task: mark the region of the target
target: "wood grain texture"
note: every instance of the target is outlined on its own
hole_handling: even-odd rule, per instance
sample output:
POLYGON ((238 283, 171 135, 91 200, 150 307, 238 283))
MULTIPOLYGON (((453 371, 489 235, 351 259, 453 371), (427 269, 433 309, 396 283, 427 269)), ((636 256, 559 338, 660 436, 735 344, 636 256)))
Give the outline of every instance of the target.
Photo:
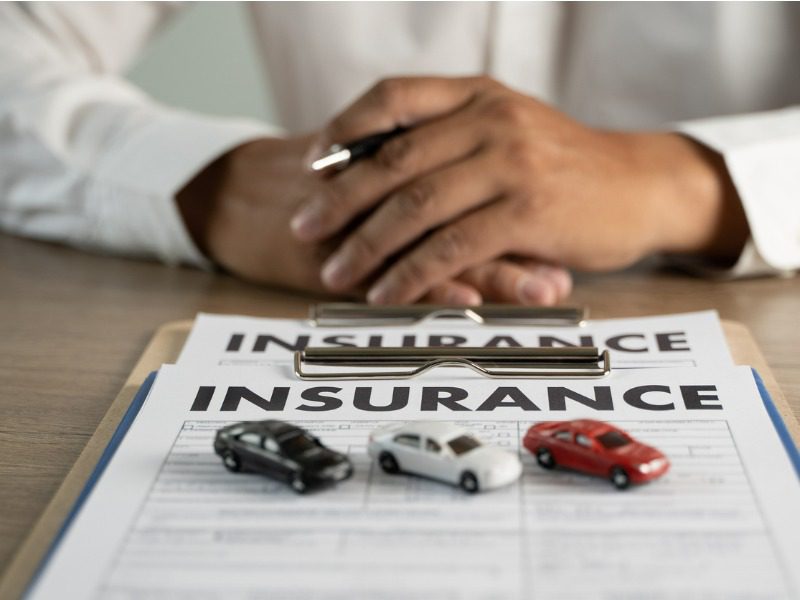
MULTIPOLYGON (((317 298, 248 284, 224 275, 164 267, 151 263, 92 255, 56 246, 0 235, 0 573, 4 570, 73 465, 130 375, 137 379, 141 373, 131 373, 154 332, 165 322, 192 318, 199 311, 283 317, 302 317, 317 298)), ((742 322, 751 332, 795 416, 800 413, 800 279, 766 279, 730 282, 703 280, 645 265, 615 275, 579 276, 570 303, 589 305, 593 318, 636 316, 717 308, 722 318, 742 322)), ((124 390, 132 393, 133 378, 124 390)))

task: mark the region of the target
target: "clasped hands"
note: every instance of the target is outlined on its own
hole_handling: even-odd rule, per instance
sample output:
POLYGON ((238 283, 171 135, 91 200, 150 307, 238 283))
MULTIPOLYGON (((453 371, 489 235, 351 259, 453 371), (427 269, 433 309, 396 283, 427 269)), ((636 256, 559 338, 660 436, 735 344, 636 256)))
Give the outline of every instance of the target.
POLYGON ((191 183, 184 192, 195 199, 178 200, 193 236, 216 261, 243 276, 261 281, 367 297, 371 303, 405 303, 423 300, 472 305, 488 300, 551 305, 570 294, 571 280, 567 268, 596 271, 622 268, 651 253, 691 254, 721 261, 735 257, 747 236, 747 225, 721 158, 682 135, 659 132, 616 132, 587 127, 542 103, 486 78, 390 78, 377 84, 315 135, 287 140, 265 140, 241 146, 216 165, 216 175, 191 183), (326 178, 304 168, 334 143, 345 143, 402 126, 408 130, 387 142, 376 154, 326 178), (211 189, 219 191, 206 201, 209 217, 193 223, 185 207, 211 189), (253 245, 254 234, 265 242, 253 245))

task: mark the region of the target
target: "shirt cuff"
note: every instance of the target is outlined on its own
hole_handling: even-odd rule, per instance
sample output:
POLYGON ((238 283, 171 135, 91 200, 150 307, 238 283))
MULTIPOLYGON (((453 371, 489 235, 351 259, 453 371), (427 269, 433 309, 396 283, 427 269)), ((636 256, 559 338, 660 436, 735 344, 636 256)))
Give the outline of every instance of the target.
POLYGON ((763 113, 720 117, 674 124, 673 129, 690 137, 718 152, 722 155, 740 199, 750 228, 751 236, 737 261, 730 269, 697 268, 707 274, 731 278, 764 275, 790 275, 800 267, 800 214, 795 191, 800 188, 800 173, 795 166, 800 158, 800 108, 790 108, 763 113))
POLYGON ((728 267, 718 267, 701 259, 678 256, 665 256, 665 260, 672 265, 683 269, 694 274, 714 279, 725 280, 766 276, 790 277, 794 275, 794 271, 777 269, 767 263, 759 253, 751 237, 747 241, 735 263, 728 267))
POLYGON ((239 145, 259 138, 282 136, 281 130, 260 122, 244 119, 223 119, 165 109, 150 117, 145 124, 102 157, 96 167, 94 196, 100 215, 97 234, 102 244, 124 253, 153 256, 168 264, 183 263, 209 269, 213 266, 194 244, 181 218, 175 199, 177 192, 208 164, 239 145), (115 199, 107 197, 111 194, 121 196, 115 199))

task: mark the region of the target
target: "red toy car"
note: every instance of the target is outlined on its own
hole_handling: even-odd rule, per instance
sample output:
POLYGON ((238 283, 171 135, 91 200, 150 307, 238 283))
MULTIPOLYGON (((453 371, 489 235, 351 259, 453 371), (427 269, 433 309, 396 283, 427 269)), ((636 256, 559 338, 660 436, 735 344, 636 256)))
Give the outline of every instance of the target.
POLYGON ((535 455, 539 464, 546 469, 554 469, 556 465, 607 478, 619 489, 625 489, 632 483, 642 483, 662 476, 669 468, 669 461, 660 451, 635 440, 625 432, 607 423, 594 420, 582 419, 570 421, 555 421, 538 423, 529 429, 523 441, 524 446, 535 455))

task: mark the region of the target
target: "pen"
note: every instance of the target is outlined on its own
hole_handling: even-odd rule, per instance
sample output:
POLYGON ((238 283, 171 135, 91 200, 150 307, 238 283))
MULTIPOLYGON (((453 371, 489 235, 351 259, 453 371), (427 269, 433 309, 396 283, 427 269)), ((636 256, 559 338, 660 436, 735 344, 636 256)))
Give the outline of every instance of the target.
POLYGON ((407 128, 397 128, 391 131, 372 135, 347 145, 335 144, 328 149, 326 155, 314 161, 311 165, 311 170, 318 172, 332 167, 338 170, 342 170, 355 161, 372 155, 389 139, 405 131, 407 128))

